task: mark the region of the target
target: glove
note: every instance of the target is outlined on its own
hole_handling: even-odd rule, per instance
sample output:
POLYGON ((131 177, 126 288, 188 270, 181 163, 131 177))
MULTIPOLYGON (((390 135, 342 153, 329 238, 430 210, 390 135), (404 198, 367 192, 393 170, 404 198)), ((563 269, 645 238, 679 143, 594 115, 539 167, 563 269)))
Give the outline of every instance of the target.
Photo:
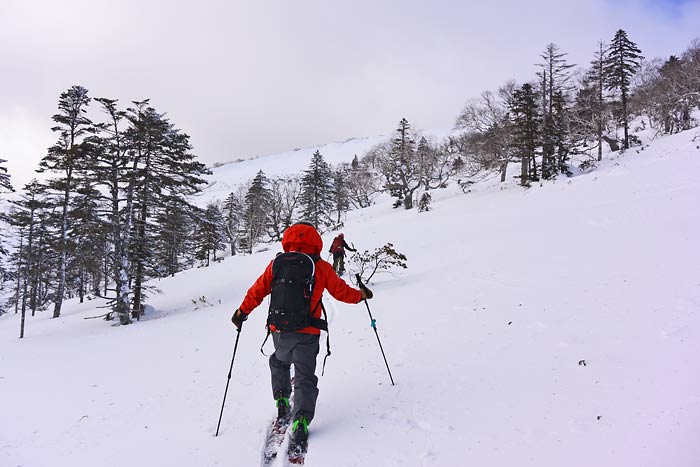
POLYGON ((369 299, 373 298, 373 292, 365 286, 363 286, 365 285, 361 286, 361 290, 362 298, 365 299, 369 299))
POLYGON ((233 315, 231 319, 232 322, 238 329, 240 331, 244 321, 248 320, 248 316, 239 309, 237 309, 233 315))

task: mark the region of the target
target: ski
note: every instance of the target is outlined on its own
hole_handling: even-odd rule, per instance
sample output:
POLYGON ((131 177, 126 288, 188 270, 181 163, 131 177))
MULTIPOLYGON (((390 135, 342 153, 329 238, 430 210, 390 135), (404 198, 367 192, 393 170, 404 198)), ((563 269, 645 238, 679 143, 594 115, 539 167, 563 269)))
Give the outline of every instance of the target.
POLYGON ((266 466, 271 464, 277 456, 278 452, 284 441, 287 429, 291 423, 291 413, 285 417, 280 418, 276 417, 273 419, 268 429, 263 452, 263 461, 262 466, 266 466))
POLYGON ((290 443, 288 451, 288 460, 289 464, 296 465, 304 465, 305 457, 307 450, 308 446, 304 447, 297 445, 290 439, 290 443))
MULTIPOLYGON (((261 467, 270 466, 277 457, 280 449, 284 443, 288 427, 292 424, 292 413, 293 407, 290 405, 289 409, 288 414, 284 417, 279 417, 275 416, 272 420, 268 428, 263 451, 263 458, 261 467)), ((289 397, 290 404, 294 396, 294 377, 291 377, 291 385, 292 391, 289 397)))

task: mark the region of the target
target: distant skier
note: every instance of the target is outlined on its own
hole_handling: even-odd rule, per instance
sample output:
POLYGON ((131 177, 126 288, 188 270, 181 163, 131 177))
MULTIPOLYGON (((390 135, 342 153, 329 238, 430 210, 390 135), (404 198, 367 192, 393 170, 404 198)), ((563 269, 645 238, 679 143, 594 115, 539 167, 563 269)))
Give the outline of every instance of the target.
POLYGON ((318 379, 315 375, 316 359, 319 351, 320 329, 327 330, 327 321, 321 319, 322 309, 321 299, 324 288, 337 300, 354 304, 373 297, 372 291, 365 287, 359 290, 349 286, 334 273, 330 264, 319 257, 324 245, 320 236, 311 224, 301 222, 291 226, 283 233, 282 246, 285 253, 277 255, 248 291, 243 301, 232 317, 232 322, 240 329, 247 317, 263 300, 267 295, 271 294, 268 322, 268 332, 272 333, 275 351, 269 358, 273 396, 276 402, 279 418, 288 417, 290 409, 289 397, 292 392, 290 373, 291 363, 295 366, 294 389, 294 402, 292 412, 292 444, 289 448, 305 452, 308 439, 308 426, 314 416, 318 391, 318 379))
POLYGON ((352 248, 345 242, 343 233, 341 233, 335 237, 333 241, 329 250, 329 253, 332 253, 333 257, 333 268, 339 276, 345 272, 344 261, 345 253, 345 249, 348 249, 349 251, 356 252, 356 249, 352 248))

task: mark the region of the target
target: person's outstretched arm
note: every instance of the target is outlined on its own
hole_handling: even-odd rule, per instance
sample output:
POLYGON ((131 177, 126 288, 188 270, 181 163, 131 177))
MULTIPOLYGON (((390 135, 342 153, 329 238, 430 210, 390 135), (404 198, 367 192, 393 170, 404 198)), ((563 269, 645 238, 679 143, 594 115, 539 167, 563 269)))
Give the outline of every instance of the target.
POLYGON ((270 263, 262 274, 249 289, 239 308, 244 313, 247 315, 251 312, 258 306, 261 304, 265 297, 271 293, 272 277, 272 261, 270 263))
POLYGON ((325 287, 334 298, 340 301, 348 303, 359 303, 363 298, 361 291, 350 286, 342 279, 337 275, 330 264, 322 260, 317 263, 317 274, 322 274, 325 281, 325 287))

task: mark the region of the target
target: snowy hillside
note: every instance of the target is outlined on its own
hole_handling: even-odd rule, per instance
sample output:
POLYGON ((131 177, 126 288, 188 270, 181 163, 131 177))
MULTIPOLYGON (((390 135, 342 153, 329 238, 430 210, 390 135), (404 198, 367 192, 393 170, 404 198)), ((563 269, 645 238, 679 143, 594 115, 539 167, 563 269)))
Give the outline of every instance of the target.
MULTIPOLYGON (((700 377, 695 360, 700 353, 700 180, 700 150, 693 131, 659 139, 644 150, 609 156, 596 171, 524 190, 512 185, 504 190, 493 180, 477 184, 467 196, 453 187, 435 194, 432 212, 392 210, 389 201, 349 214, 344 235, 359 248, 371 250, 389 241, 408 257, 408 269, 397 276, 382 275, 372 285, 376 297, 369 302, 397 385, 392 387, 364 306, 340 304, 327 296, 333 353, 321 378, 317 415, 311 427, 306 465, 329 467, 371 466, 614 467, 697 467, 700 463, 700 377)), ((163 292, 149 299, 149 319, 127 327, 113 327, 103 320, 82 318, 103 314, 98 301, 64 303, 64 315, 53 321, 48 311, 27 319, 26 338, 18 341, 19 317, 11 313, 0 318, 0 466, 45 467, 103 466, 240 467, 259 466, 266 427, 274 413, 267 361, 258 351, 264 337, 265 303, 256 310, 243 328, 219 437, 214 437, 235 336, 229 319, 248 288, 280 247, 274 244, 269 251, 240 257, 153 283, 163 292)), ((261 169, 304 169, 310 160, 307 153, 297 161, 284 156, 221 167, 233 186, 261 169)), ((322 154, 330 161, 351 159, 353 150, 337 156, 330 148, 322 154)), ((324 236, 326 248, 333 234, 324 236)))
POLYGON ((213 173, 208 179, 209 184, 198 196, 198 202, 203 205, 212 200, 222 200, 239 186, 253 179, 258 171, 262 170, 268 177, 283 176, 299 173, 307 168, 314 152, 320 151, 326 161, 331 164, 350 163, 355 155, 361 157, 373 146, 387 140, 386 135, 369 138, 353 138, 344 142, 332 143, 321 146, 299 149, 277 154, 230 162, 213 168, 213 173))
MULTIPOLYGON (((197 197, 197 203, 204 206, 209 201, 225 199, 231 192, 237 191, 238 187, 253 179, 258 171, 262 170, 268 177, 298 175, 307 169, 314 152, 319 151, 326 162, 335 167, 342 163, 350 163, 356 154, 360 158, 374 146, 386 141, 390 138, 384 134, 379 136, 362 138, 351 138, 346 141, 333 143, 307 148, 300 148, 282 153, 240 160, 218 165, 212 168, 212 175, 207 178, 208 185, 197 197)), ((451 129, 440 129, 422 133, 426 137, 441 141, 456 131, 451 129)))

